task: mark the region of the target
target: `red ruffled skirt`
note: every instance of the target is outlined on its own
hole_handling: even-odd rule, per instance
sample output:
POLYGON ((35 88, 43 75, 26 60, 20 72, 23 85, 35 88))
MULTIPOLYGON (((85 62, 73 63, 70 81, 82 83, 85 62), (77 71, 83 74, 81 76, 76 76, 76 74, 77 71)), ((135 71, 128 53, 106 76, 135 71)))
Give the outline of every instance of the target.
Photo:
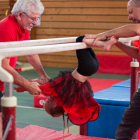
POLYGON ((50 82, 46 84, 41 86, 40 87, 45 95, 50 96, 54 96, 54 98, 58 105, 63 107, 64 110, 68 115, 69 120, 76 125, 81 125, 86 123, 89 121, 93 121, 97 119, 99 115, 99 110, 100 112, 101 108, 97 101, 93 98, 93 91, 92 91, 90 83, 87 81, 83 82, 85 83, 80 82, 73 78, 70 71, 66 71, 68 72, 60 72, 59 76, 54 79, 49 81, 50 82))

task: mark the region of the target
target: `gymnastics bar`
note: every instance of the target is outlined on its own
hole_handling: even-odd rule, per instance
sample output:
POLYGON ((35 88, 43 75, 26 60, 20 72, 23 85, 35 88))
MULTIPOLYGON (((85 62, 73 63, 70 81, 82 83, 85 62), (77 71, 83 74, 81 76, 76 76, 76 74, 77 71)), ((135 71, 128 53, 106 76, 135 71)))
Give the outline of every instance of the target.
MULTIPOLYGON (((70 43, 74 43, 76 42, 76 38, 78 37, 68 37, 66 38, 57 38, 47 39, 33 40, 21 41, 5 42, 1 42, 0 44, 0 48, 13 48, 20 47, 35 46, 45 45, 58 44, 70 43)), ((136 37, 123 38, 119 38, 119 41, 124 42, 124 43, 129 42, 135 40, 139 40, 139 36, 134 36, 136 37)))
MULTIPOLYGON (((4 132, 3 136, 3 140, 16 140, 16 112, 17 98, 13 96, 13 77, 1 67, 0 66, 0 73, 1 80, 5 82, 5 93, 1 100, 2 109, 2 113, 3 117, 2 116, 3 122, 3 132, 4 132)), ((54 45, 36 46, 25 47, 15 48, 8 48, 0 49, 0 65, 1 66, 1 62, 4 57, 22 56, 25 55, 38 54, 54 52, 64 51, 75 50, 80 49, 87 48, 86 44, 82 42, 83 43, 76 43, 62 44, 54 45)))
POLYGON ((0 49, 0 56, 7 57, 22 56, 27 55, 38 54, 49 53, 56 52, 65 51, 76 50, 81 49, 88 48, 84 42, 80 42, 82 43, 76 43, 60 44, 52 45, 36 46, 25 47, 15 48, 8 48, 0 49))
POLYGON ((0 44, 0 48, 13 48, 20 47, 35 46, 45 45, 58 44, 70 43, 74 43, 76 42, 76 38, 78 37, 68 37, 66 38, 57 38, 47 39, 33 40, 19 41, 5 42, 1 42, 0 44))
MULTIPOLYGON (((127 43, 128 41, 128 43, 135 40, 139 40, 139 36, 135 36, 135 37, 122 38, 119 38, 119 41, 122 42, 127 43)), ((131 45, 130 43, 129 45, 131 45)))

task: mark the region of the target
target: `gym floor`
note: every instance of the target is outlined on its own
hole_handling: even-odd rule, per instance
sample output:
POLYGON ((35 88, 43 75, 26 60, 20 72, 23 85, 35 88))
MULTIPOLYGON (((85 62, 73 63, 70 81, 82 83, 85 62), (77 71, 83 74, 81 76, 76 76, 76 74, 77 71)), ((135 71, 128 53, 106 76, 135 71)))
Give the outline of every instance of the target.
MULTIPOLYGON (((51 129, 58 131, 63 131, 63 121, 62 117, 56 118, 54 118, 49 115, 45 112, 43 108, 38 108, 34 107, 33 100, 34 100, 34 96, 29 94, 28 92, 18 93, 14 90, 14 96, 16 96, 18 101, 17 102, 17 111, 16 118, 17 116, 16 123, 17 128, 23 128, 29 125, 35 125, 51 129)), ((108 74, 97 73, 88 78, 110 79, 126 80, 130 78, 130 75, 126 75, 108 74)), ((50 78, 57 76, 59 73, 59 71, 69 70, 73 70, 74 69, 62 68, 57 68, 43 67, 50 78)), ((20 74, 21 75, 27 79, 32 78, 39 78, 39 76, 33 68, 32 70, 24 71, 19 72, 20 74)), ((69 124, 70 128, 72 128, 73 132, 70 131, 70 133, 77 134, 79 133, 79 127, 74 126, 70 121, 69 124)), ((67 118, 68 117, 65 117, 65 121, 67 118)), ((66 126, 65 128, 67 128, 66 126)))

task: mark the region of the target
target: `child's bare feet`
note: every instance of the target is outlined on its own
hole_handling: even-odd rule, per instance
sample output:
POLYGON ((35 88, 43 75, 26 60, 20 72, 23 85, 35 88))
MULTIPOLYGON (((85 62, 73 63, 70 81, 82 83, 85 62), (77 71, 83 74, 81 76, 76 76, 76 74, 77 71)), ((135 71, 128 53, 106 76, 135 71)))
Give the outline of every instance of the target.
POLYGON ((98 47, 104 49, 105 51, 109 51, 112 47, 113 45, 117 43, 118 39, 119 38, 117 38, 113 36, 113 37, 110 38, 110 40, 104 41, 97 41, 95 45, 93 46, 93 43, 94 39, 88 39, 84 38, 83 40, 84 44, 85 42, 87 46, 91 47, 98 47))
POLYGON ((87 46, 92 46, 93 48, 93 39, 88 39, 84 38, 83 40, 84 44, 85 42, 87 46))
POLYGON ((116 44, 118 40, 119 39, 113 36, 110 38, 110 40, 104 42, 103 48, 105 51, 109 51, 112 47, 112 46, 116 44))

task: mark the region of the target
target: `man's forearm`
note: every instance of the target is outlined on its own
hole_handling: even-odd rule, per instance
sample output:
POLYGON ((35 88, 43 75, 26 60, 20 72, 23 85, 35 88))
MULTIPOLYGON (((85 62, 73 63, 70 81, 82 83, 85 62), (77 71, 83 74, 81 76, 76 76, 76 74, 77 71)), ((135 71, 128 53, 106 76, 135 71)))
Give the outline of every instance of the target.
POLYGON ((129 46, 121 42, 117 42, 115 45, 125 53, 130 56, 137 59, 140 59, 140 55, 138 51, 138 48, 133 46, 129 46))
POLYGON ((30 82, 20 75, 18 73, 16 70, 9 66, 9 67, 4 69, 7 71, 13 76, 14 80, 14 84, 18 85, 19 86, 23 86, 21 87, 27 88, 30 83, 30 82))
POLYGON ((40 76, 45 76, 46 74, 41 63, 40 59, 38 55, 29 55, 27 56, 26 56, 31 65, 32 65, 37 72, 40 76))
POLYGON ((113 29, 105 32, 106 36, 109 38, 113 36, 115 36, 119 38, 121 37, 121 38, 125 37, 123 38, 127 37, 131 37, 135 36, 140 35, 140 25, 138 24, 131 24, 123 26, 122 26, 118 28, 113 29))

